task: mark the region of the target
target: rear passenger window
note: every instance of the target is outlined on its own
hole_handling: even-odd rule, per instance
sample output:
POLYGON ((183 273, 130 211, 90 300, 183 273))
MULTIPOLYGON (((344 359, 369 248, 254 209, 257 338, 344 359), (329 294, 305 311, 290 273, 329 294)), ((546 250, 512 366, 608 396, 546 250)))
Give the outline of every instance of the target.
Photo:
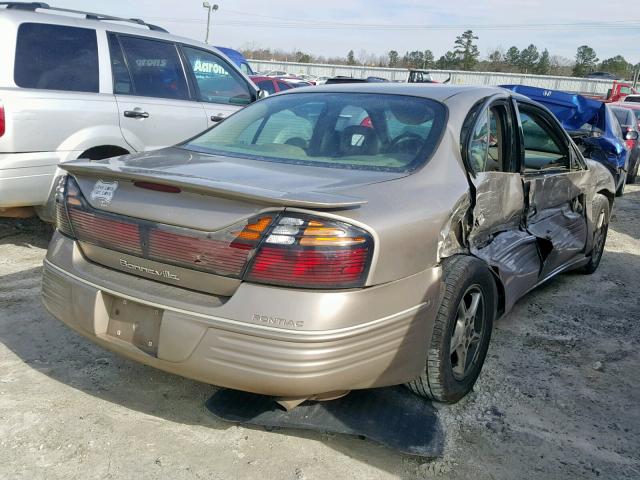
POLYGON ((468 157, 470 165, 475 173, 497 171, 508 171, 508 161, 505 160, 506 151, 504 143, 505 139, 505 130, 504 119, 500 112, 500 108, 496 107, 492 107, 483 111, 480 115, 474 128, 469 146, 468 157))
POLYGON ((34 23, 23 23, 18 30, 14 76, 15 83, 20 87, 27 88, 84 92, 99 92, 98 57, 96 31, 91 29, 34 23))
MULTIPOLYGON (((181 100, 189 100, 189 91, 176 46, 171 43, 134 37, 120 36, 120 40, 133 85, 130 93, 136 95, 181 100)), ((126 94, 126 78, 121 72, 119 77, 114 78, 117 93, 126 94)), ((112 65, 114 61, 112 57, 112 65)))

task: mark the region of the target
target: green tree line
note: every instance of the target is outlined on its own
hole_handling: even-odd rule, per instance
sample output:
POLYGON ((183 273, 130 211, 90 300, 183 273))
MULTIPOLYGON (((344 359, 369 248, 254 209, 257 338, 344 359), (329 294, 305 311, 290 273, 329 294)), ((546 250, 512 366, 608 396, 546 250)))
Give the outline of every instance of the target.
POLYGON ((321 63, 386 67, 398 68, 504 72, 547 75, 558 75, 582 77, 596 71, 602 71, 611 73, 621 78, 632 79, 635 70, 640 69, 640 64, 635 65, 629 62, 621 55, 600 60, 592 47, 586 45, 578 46, 574 60, 551 54, 548 49, 539 47, 533 44, 524 47, 512 46, 505 50, 501 47, 492 48, 486 57, 482 58, 477 45, 478 36, 471 30, 466 30, 454 40, 453 48, 436 59, 431 49, 418 49, 401 54, 398 50, 391 50, 383 55, 370 54, 364 50, 359 51, 349 50, 345 57, 331 57, 317 56, 300 51, 287 52, 279 50, 264 49, 247 47, 242 50, 246 57, 258 60, 270 60, 306 63, 321 63))

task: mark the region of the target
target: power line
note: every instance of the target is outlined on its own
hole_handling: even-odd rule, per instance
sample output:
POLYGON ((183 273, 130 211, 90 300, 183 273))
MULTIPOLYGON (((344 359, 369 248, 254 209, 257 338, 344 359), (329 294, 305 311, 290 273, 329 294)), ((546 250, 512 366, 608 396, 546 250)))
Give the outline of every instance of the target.
MULTIPOLYGON (((371 24, 308 20, 304 19, 290 19, 272 16, 225 10, 225 14, 230 13, 245 16, 251 16, 279 20, 278 22, 251 20, 230 19, 222 22, 220 26, 231 26, 259 28, 296 28, 303 27, 309 29, 327 30, 350 29, 395 31, 400 30, 459 30, 463 29, 482 30, 590 30, 606 29, 627 30, 640 29, 640 20, 609 21, 601 22, 545 23, 514 23, 492 24, 371 24)), ((149 17, 150 19, 165 21, 171 23, 185 23, 206 24, 203 19, 187 18, 149 17)))

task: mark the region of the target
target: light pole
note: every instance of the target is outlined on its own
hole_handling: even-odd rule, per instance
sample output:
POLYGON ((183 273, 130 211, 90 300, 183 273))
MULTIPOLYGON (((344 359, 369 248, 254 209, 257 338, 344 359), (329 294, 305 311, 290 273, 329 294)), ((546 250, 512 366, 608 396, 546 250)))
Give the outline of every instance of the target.
POLYGON ((210 33, 210 29, 211 17, 212 11, 217 11, 219 7, 217 4, 210 4, 210 2, 206 1, 204 2, 203 3, 203 7, 207 9, 207 25, 206 32, 205 43, 208 43, 210 33))

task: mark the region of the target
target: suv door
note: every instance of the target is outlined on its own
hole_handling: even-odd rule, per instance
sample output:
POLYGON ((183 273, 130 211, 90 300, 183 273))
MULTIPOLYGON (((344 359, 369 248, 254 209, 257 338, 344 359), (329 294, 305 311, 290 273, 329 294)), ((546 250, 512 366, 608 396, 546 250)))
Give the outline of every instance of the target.
POLYGON ((109 33, 109 45, 110 49, 114 92, 119 109, 121 130, 126 141, 137 151, 153 150, 179 143, 206 129, 207 125, 205 113, 201 104, 193 100, 176 43, 154 39, 109 33))
POLYGON ((563 129, 551 114, 537 106, 526 102, 516 101, 521 140, 521 171, 527 196, 526 225, 527 230, 538 238, 543 264, 540 276, 541 280, 551 275, 574 259, 579 258, 579 254, 584 251, 587 237, 586 204, 585 192, 587 179, 586 168, 563 129))
MULTIPOLYGON (((514 109, 507 95, 489 98, 485 103, 477 105, 469 114, 463 128, 463 155, 474 193, 471 228, 467 235, 471 253, 487 262, 500 278, 505 288, 505 301, 504 310, 508 311, 519 298, 537 283, 541 265, 536 238, 522 227, 525 208, 525 198, 522 179, 517 167, 518 137, 514 109)), ((466 212, 466 205, 461 205, 458 212, 466 212)))
POLYGON ((206 113, 208 127, 213 125, 252 102, 255 98, 255 88, 249 86, 249 82, 232 66, 221 57, 209 51, 182 44, 181 49, 183 53, 186 67, 193 86, 194 96, 200 102, 206 113))

